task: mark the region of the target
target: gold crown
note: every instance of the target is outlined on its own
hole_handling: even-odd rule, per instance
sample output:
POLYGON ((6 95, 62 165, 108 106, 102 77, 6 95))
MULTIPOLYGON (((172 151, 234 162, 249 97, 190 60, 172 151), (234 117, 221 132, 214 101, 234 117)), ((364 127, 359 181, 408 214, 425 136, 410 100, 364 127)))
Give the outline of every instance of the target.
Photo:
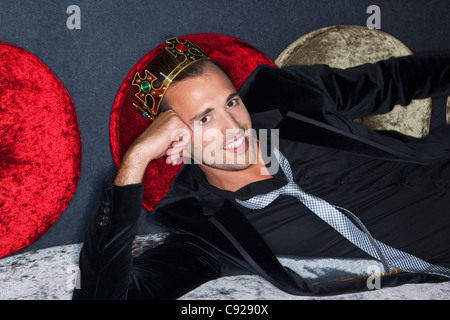
POLYGON ((187 40, 183 43, 180 42, 176 36, 166 41, 169 45, 165 49, 175 57, 180 56, 185 59, 175 67, 168 75, 161 74, 164 79, 160 87, 156 88, 153 83, 158 79, 157 77, 147 70, 145 70, 145 74, 143 78, 137 71, 133 79, 132 84, 140 89, 134 96, 139 100, 139 104, 132 103, 142 114, 144 116, 154 120, 157 116, 160 103, 164 96, 168 87, 174 78, 183 70, 192 64, 200 60, 208 60, 209 58, 201 48, 187 40))

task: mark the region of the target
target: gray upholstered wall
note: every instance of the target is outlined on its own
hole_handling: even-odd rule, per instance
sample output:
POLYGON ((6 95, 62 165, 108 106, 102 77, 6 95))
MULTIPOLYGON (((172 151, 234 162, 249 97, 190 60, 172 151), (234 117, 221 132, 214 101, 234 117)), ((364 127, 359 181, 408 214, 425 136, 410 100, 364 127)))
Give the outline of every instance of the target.
MULTIPOLYGON (((81 176, 77 190, 69 206, 50 230, 34 244, 22 251, 78 242, 82 241, 84 230, 102 180, 106 173, 114 169, 109 142, 109 126, 110 114, 116 94, 124 78, 137 61, 153 48, 172 36, 208 32, 224 34, 239 38, 257 47, 274 60, 291 43, 301 36, 322 27, 340 24, 366 25, 368 5, 378 5, 381 10, 381 30, 397 37, 414 52, 450 48, 450 8, 448 0, 314 0, 277 0, 194 0, 190 1, 172 0, 129 0, 123 1, 113 0, 24 0, 16 1, 0 0, 0 41, 11 43, 27 50, 39 57, 59 78, 71 94, 78 115, 83 147, 83 159, 81 176), (70 5, 77 5, 81 10, 81 29, 69 30, 65 24, 69 15, 65 12, 70 5)), ((155 231, 147 214, 143 212, 140 233, 155 231)))

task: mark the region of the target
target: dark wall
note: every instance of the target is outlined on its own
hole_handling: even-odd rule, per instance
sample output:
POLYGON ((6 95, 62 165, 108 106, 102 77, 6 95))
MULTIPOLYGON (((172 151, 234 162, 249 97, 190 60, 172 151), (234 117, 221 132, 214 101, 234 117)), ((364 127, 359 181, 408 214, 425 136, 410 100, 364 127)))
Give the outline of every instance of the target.
MULTIPOLYGON (((398 38, 414 52, 450 48, 450 4, 448 0, 362 0, 309 1, 303 0, 276 1, 270 0, 194 0, 188 1, 168 0, 150 1, 128 0, 124 1, 98 0, 28 0, 12 1, 0 0, 0 41, 7 42, 23 48, 34 54, 53 70, 72 96, 77 111, 82 138, 83 150, 82 172, 77 190, 69 206, 45 236, 24 251, 59 245, 81 242, 86 224, 104 176, 114 168, 110 150, 109 133, 110 114, 117 91, 128 72, 146 53, 170 37, 196 33, 219 33, 239 38, 257 47, 273 60, 290 44, 301 36, 319 28, 340 24, 365 25, 369 16, 366 12, 368 5, 378 5, 381 10, 381 30, 398 38), (65 23, 70 15, 65 12, 70 5, 78 5, 81 10, 81 29, 69 30, 65 23)), ((148 219, 148 215, 143 211, 140 233, 158 231, 148 219)))

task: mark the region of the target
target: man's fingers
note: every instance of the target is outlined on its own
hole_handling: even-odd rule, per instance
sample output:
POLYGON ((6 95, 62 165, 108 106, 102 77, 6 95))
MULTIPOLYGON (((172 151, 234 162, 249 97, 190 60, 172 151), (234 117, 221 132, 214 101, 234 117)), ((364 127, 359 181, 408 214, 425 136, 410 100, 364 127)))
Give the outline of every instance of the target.
POLYGON ((172 135, 172 141, 182 141, 189 142, 191 138, 191 131, 185 128, 180 128, 176 130, 175 130, 172 135))
POLYGON ((182 148, 188 145, 189 143, 189 141, 185 140, 181 140, 183 141, 178 141, 172 142, 171 147, 173 148, 180 147, 182 148))
POLYGON ((166 159, 166 163, 174 165, 179 164, 188 158, 190 158, 190 154, 187 150, 180 146, 181 147, 176 147, 168 149, 166 152, 167 157, 166 159))
POLYGON ((176 155, 180 156, 180 153, 182 156, 183 147, 173 147, 175 148, 170 148, 166 151, 166 155, 169 156, 178 156, 176 155))

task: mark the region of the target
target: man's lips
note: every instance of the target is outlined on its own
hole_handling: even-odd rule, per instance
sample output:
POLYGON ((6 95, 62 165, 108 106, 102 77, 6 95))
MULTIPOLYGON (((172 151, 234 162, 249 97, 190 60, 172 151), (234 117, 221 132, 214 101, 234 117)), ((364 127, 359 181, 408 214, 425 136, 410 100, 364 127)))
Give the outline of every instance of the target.
POLYGON ((243 135, 242 134, 239 138, 230 143, 226 145, 225 145, 224 149, 234 149, 239 147, 245 140, 245 136, 243 135))
POLYGON ((226 152, 230 152, 235 154, 239 154, 245 152, 247 149, 249 144, 245 135, 242 135, 234 141, 228 144, 223 148, 226 152))

